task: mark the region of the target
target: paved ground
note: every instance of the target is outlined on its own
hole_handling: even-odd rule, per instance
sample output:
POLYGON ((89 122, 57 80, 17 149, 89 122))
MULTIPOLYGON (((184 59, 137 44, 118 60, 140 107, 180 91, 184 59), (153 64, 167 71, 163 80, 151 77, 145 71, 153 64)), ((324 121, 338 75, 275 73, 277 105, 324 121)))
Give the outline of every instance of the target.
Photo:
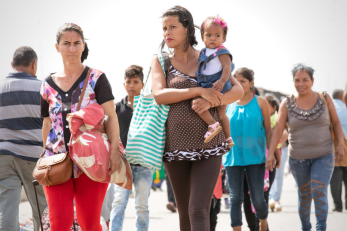
MULTIPOLYGON (((300 220, 297 211, 297 196, 295 184, 293 177, 290 175, 284 179, 284 187, 282 197, 282 202, 283 208, 282 212, 274 213, 270 213, 268 218, 271 231, 297 231, 301 230, 300 220)), ((152 190, 149 202, 150 210, 150 224, 149 231, 179 231, 178 217, 178 213, 172 213, 166 209, 167 196, 165 190, 153 192, 152 190)), ((347 231, 347 212, 346 210, 342 213, 329 212, 328 219, 328 231, 347 231)), ((125 231, 135 231, 135 216, 134 199, 130 199, 127 210, 126 211, 123 229, 125 231)), ((217 231, 224 231, 231 230, 230 223, 229 211, 224 209, 224 203, 221 204, 223 208, 218 217, 217 231)), ((20 215, 31 216, 31 209, 28 202, 22 202, 20 206, 20 215)), ((330 193, 330 187, 329 189, 329 211, 332 211, 332 199, 330 193)), ((311 211, 311 220, 313 227, 315 227, 315 220, 314 211, 311 211)), ((248 230, 244 216, 244 221, 243 230, 248 230)), ((166 189, 166 185, 163 184, 163 189, 166 189)))

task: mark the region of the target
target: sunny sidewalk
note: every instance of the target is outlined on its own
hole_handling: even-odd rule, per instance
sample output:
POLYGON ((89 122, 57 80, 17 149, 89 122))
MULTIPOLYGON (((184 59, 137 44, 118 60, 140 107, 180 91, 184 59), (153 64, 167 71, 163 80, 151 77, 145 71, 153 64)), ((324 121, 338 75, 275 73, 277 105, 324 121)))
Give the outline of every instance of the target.
MULTIPOLYGON (((289 175, 284 180, 284 187, 281 202, 283 207, 282 212, 272 213, 270 211, 268 220, 271 231, 297 231, 301 230, 300 222, 297 210, 297 202, 298 200, 296 188, 293 176, 289 175)), ((162 186, 163 191, 151 191, 151 195, 149 200, 150 218, 150 231, 179 231, 178 213, 172 213, 166 209, 167 198, 165 182, 162 186)), ((347 213, 345 209, 343 213, 332 212, 333 204, 329 189, 329 202, 328 231, 347 231, 346 225, 347 213)), ((134 199, 130 199, 127 208, 123 228, 124 231, 137 231, 135 226, 136 218, 134 199)), ((222 201, 222 210, 218 217, 217 231, 231 231, 229 211, 224 208, 224 204, 222 201)), ((20 215, 30 217, 31 215, 31 208, 29 202, 25 201, 20 204, 20 215)), ((312 226, 315 227, 314 204, 312 204, 311 217, 312 226)), ((243 230, 248 230, 244 215, 243 217, 243 230)), ((316 230, 314 227, 312 231, 316 230)))

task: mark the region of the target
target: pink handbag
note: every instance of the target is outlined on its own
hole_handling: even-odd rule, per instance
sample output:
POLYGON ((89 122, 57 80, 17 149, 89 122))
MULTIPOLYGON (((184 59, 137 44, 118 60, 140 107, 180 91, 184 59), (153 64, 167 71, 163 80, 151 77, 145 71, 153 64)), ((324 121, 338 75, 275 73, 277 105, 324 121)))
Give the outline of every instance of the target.
POLYGON ((105 183, 114 183, 126 189, 131 190, 132 188, 133 177, 130 165, 124 156, 125 150, 119 138, 119 153, 121 160, 121 169, 110 175, 109 162, 111 147, 105 128, 104 123, 107 118, 106 117, 102 106, 96 103, 94 103, 80 110, 79 104, 76 112, 67 114, 67 120, 69 124, 71 135, 69 147, 69 151, 71 158, 78 167, 92 180, 105 183))

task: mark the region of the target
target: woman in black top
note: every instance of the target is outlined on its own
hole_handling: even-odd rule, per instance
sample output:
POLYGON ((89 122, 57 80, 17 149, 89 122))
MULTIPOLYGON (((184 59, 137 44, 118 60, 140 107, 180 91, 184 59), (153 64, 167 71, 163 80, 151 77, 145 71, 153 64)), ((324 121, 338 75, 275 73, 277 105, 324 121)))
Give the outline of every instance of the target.
MULTIPOLYGON (((70 133, 68 123, 66 119, 67 114, 76 111, 79 99, 89 68, 81 63, 87 58, 88 50, 86 43, 84 41, 83 31, 78 25, 70 23, 65 23, 58 31, 56 49, 62 56, 64 67, 63 71, 52 74, 46 78, 41 87, 41 114, 44 118, 44 122, 42 131, 43 137, 45 158, 50 156, 68 151, 68 144, 70 137, 70 133)), ((63 184, 46 187, 44 189, 49 208, 50 228, 51 231, 62 231, 69 230, 73 222, 74 213, 73 198, 75 201, 76 209, 78 216, 78 222, 82 230, 87 231, 97 231, 102 230, 100 223, 101 208, 108 185, 90 180, 74 163, 72 178, 63 184)), ((95 69, 91 69, 85 94, 84 94, 81 106, 83 108, 94 103, 100 104, 108 118, 105 124, 111 145, 110 164, 111 170, 111 174, 121 167, 118 142, 119 138, 118 120, 114 107, 112 91, 108 81, 104 73, 95 69)))

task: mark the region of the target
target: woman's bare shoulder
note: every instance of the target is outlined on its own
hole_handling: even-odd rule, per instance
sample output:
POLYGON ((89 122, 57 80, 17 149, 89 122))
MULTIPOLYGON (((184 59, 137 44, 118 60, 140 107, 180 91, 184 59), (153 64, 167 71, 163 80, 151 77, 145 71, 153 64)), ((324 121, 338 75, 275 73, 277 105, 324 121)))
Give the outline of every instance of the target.
POLYGON ((257 97, 257 101, 259 105, 263 105, 263 104, 267 103, 267 101, 265 97, 259 96, 257 97))

